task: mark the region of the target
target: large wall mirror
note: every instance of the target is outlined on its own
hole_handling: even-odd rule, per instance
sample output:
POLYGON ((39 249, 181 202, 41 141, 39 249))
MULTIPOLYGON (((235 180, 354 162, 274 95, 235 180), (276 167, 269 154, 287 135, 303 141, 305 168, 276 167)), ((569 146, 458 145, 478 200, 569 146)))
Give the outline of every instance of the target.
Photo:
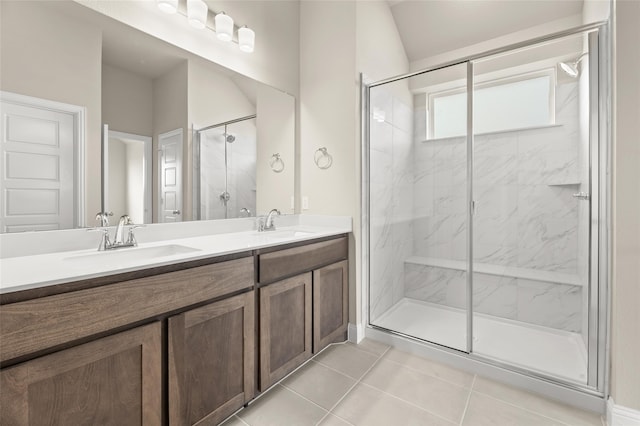
POLYGON ((1 1, 0 90, 2 94, 2 179, 1 232, 61 229, 95 225, 96 212, 106 212, 116 218, 127 213, 136 223, 169 222, 254 216, 275 208, 291 213, 294 180, 295 99, 289 95, 192 54, 71 1, 1 1))

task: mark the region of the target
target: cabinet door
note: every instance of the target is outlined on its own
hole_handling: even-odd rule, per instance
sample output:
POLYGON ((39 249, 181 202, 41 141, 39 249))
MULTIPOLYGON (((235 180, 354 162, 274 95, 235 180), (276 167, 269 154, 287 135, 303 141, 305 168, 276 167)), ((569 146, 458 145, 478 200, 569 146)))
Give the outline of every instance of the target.
POLYGON ((346 334, 348 323, 348 261, 343 261, 313 271, 313 319, 314 323, 313 346, 314 353, 318 352, 329 344, 346 340, 346 334))
POLYGON ((197 308, 169 318, 168 322, 169 334, 169 420, 171 425, 217 424, 251 399, 255 392, 255 324, 254 317, 255 307, 254 290, 197 308))
POLYGON ((156 322, 149 325, 143 326, 35 359, 0 371, 0 377, 0 424, 11 425, 161 425, 162 382, 161 375, 161 324, 156 322))
POLYGON ((312 276, 310 272, 262 287, 260 292, 260 389, 263 391, 293 370, 311 357, 311 308, 311 282, 312 276))

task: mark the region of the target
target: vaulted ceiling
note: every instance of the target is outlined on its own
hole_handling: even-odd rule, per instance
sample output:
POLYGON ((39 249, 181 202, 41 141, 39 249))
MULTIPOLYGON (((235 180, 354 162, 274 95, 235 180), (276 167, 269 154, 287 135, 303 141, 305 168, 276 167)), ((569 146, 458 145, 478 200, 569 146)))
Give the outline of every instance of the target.
POLYGON ((426 58, 535 26, 582 13, 583 0, 388 0, 390 8, 410 62, 426 58))

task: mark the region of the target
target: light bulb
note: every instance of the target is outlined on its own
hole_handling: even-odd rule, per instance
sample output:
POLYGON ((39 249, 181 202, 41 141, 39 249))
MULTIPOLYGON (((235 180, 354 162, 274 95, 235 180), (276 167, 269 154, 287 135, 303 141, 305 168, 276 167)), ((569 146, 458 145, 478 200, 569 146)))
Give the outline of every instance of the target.
POLYGON ((187 0, 187 14, 189 23, 194 27, 199 29, 203 29, 206 27, 207 19, 208 8, 206 4, 203 0, 187 0))
POLYGON ((178 0, 157 0, 157 5, 159 9, 166 13, 171 14, 176 13, 178 8, 178 0))
POLYGON ((255 39, 255 32, 247 27, 245 26, 238 30, 238 37, 239 47, 241 51, 245 52, 250 53, 254 51, 255 39))
POLYGON ((233 19, 229 16, 222 12, 215 16, 215 29, 217 38, 223 41, 231 41, 233 37, 233 19))

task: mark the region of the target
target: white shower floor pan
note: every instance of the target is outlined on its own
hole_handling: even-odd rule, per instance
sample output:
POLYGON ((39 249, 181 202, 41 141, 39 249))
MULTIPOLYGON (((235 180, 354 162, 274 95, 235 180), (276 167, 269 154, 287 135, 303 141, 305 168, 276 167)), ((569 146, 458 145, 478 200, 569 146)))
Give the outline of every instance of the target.
MULTIPOLYGON (((580 334, 553 329, 476 313, 473 321, 474 335, 472 353, 547 375, 556 376, 583 384, 586 383, 587 362, 585 345, 580 334)), ((403 298, 371 324, 448 347, 466 351, 466 338, 467 316, 465 311, 425 302, 403 298)))

